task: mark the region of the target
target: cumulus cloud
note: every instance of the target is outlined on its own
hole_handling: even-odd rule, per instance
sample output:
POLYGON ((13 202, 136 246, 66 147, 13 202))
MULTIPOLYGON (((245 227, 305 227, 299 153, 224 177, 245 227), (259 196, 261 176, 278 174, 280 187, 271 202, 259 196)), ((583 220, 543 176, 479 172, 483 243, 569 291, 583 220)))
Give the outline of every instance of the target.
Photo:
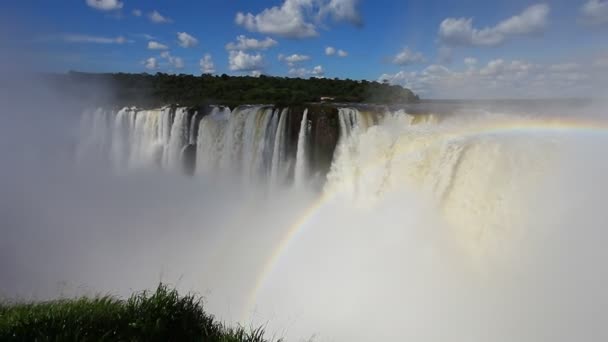
POLYGON ((148 18, 149 18, 151 22, 158 24, 169 23, 173 22, 172 21, 171 19, 160 14, 158 11, 154 10, 148 14, 148 18))
POLYGON ((251 50, 264 50, 268 49, 277 45, 278 43, 277 41, 268 37, 263 40, 259 40, 251 38, 247 38, 245 35, 240 35, 236 38, 237 42, 230 42, 225 46, 227 50, 240 50, 244 51, 251 50))
POLYGON ((66 34, 64 35, 48 37, 47 36, 47 40, 60 40, 69 43, 82 43, 105 44, 119 44, 132 43, 133 41, 125 38, 124 36, 112 37, 97 36, 78 34, 66 34))
POLYGON ((607 85, 607 70, 601 71, 599 65, 584 66, 580 63, 536 64, 521 60, 514 60, 496 59, 478 67, 477 59, 468 57, 465 61, 465 70, 455 70, 439 64, 431 65, 419 71, 407 72, 403 71, 393 74, 383 74, 378 80, 402 85, 411 89, 422 96, 446 98, 491 98, 591 96, 607 85))
POLYGON ((163 51, 160 55, 161 58, 165 59, 169 66, 176 69, 180 69, 184 68, 185 64, 182 58, 173 56, 169 51, 163 51))
POLYGON ((214 63, 210 54, 206 54, 200 59, 199 63, 201 72, 205 74, 212 74, 216 72, 214 63))
POLYGON ((527 8, 520 14, 507 19, 499 23, 493 27, 488 27, 480 29, 473 27, 473 18, 447 18, 441 22, 439 30, 439 38, 442 43, 451 46, 496 46, 515 36, 527 35, 542 32, 547 26, 550 7, 546 4, 537 4, 527 8))
POLYGON ((324 71, 323 67, 320 65, 318 65, 314 67, 312 71, 312 74, 316 76, 323 76, 325 72, 324 71))
POLYGON ((143 13, 142 12, 142 11, 138 9, 134 9, 132 12, 133 15, 137 17, 141 17, 143 13))
POLYGON ((325 74, 323 67, 320 65, 316 65, 313 69, 299 68, 291 68, 288 72, 289 76, 304 78, 309 76, 316 77, 321 77, 325 74))
POLYGON ((169 61, 171 66, 177 69, 181 69, 184 68, 185 65, 183 59, 180 57, 172 57, 169 61))
POLYGON ((344 21, 349 22, 357 26, 361 26, 363 23, 362 19, 357 8, 359 0, 331 0, 321 5, 319 12, 319 17, 328 16, 332 17, 335 21, 344 21))
POLYGON ((243 51, 237 51, 233 50, 229 52, 229 69, 232 71, 258 71, 264 69, 264 59, 262 55, 258 53, 256 54, 249 54, 243 51))
POLYGON ((242 26, 250 31, 276 35, 291 38, 304 38, 313 37, 318 35, 315 25, 309 22, 304 18, 303 7, 311 7, 311 3, 308 1, 286 0, 281 7, 274 7, 267 9, 256 15, 249 13, 238 12, 235 19, 236 24, 242 26))
POLYGON ((149 41, 148 44, 148 49, 153 50, 164 50, 168 49, 168 46, 155 41, 149 41))
POLYGON ((593 25, 608 25, 608 1, 604 0, 588 0, 581 8, 581 21, 586 24, 593 25))
POLYGON ((284 0, 282 5, 268 8, 257 14, 238 12, 235 18, 235 23, 252 32, 257 32, 291 38, 297 39, 314 37, 318 35, 317 25, 323 18, 330 17, 337 21, 347 21, 359 26, 362 22, 357 9, 358 0, 284 0))
POLYGON ((178 32, 177 35, 178 43, 180 47, 187 48, 193 47, 197 45, 198 45, 198 39, 189 34, 185 32, 178 32))
POLYGON ((397 65, 403 66, 421 63, 425 62, 424 56, 419 52, 413 51, 406 47, 399 53, 393 57, 392 62, 397 65))
POLYGON ((149 70, 154 70, 158 69, 158 62, 156 58, 152 57, 150 57, 143 62, 145 68, 149 70))
POLYGON ((98 10, 105 11, 119 10, 119 9, 123 8, 124 4, 121 1, 117 0, 86 0, 86 3, 88 6, 98 10))
POLYGON ((340 49, 337 49, 331 46, 329 46, 325 48, 325 54, 328 56, 332 56, 336 55, 339 57, 346 57, 348 56, 348 52, 344 50, 340 49))
POLYGON ((287 63, 287 65, 291 67, 299 63, 310 60, 310 56, 306 55, 298 54, 294 54, 287 56, 280 54, 278 57, 279 61, 283 61, 283 62, 287 63))

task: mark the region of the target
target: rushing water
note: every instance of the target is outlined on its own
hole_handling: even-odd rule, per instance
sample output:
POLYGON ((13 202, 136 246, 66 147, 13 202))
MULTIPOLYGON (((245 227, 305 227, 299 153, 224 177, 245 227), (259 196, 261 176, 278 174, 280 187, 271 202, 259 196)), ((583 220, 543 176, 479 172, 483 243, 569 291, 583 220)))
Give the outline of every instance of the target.
POLYGON ((230 322, 267 326, 268 333, 294 340, 337 341, 403 340, 422 341, 602 341, 608 334, 603 321, 608 308, 605 242, 606 215, 602 205, 608 185, 604 179, 608 164, 603 152, 608 143, 606 122, 599 116, 583 115, 549 116, 518 112, 473 110, 444 115, 397 110, 342 107, 323 115, 313 107, 299 111, 271 106, 241 106, 232 110, 220 106, 194 112, 185 108, 89 110, 82 117, 76 155, 80 165, 110 165, 114 172, 89 175, 32 177, 15 187, 5 186, 32 209, 6 211, 13 216, 29 213, 6 239, 6 248, 22 266, 10 280, 17 293, 37 293, 41 285, 52 296, 58 282, 69 282, 74 289, 84 284, 94 292, 116 291, 125 295, 134 289, 153 287, 160 279, 206 295, 209 310, 230 322), (188 151, 195 151, 194 171, 183 177, 188 151), (320 152, 331 154, 330 164, 324 169, 320 152), (215 179, 229 179, 228 185, 215 179))

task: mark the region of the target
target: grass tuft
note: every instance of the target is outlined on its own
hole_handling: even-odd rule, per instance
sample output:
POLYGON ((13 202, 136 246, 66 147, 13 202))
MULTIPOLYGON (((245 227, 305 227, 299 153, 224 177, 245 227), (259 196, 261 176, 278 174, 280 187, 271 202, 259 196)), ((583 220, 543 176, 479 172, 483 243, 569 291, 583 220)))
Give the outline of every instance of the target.
POLYGON ((132 295, 129 299, 123 300, 110 296, 91 298, 66 299, 32 303, 0 303, 0 341, 188 341, 231 342, 266 342, 263 328, 248 330, 241 327, 232 328, 226 326, 204 311, 202 298, 192 295, 180 296, 177 291, 161 283, 154 292, 146 291, 132 295))

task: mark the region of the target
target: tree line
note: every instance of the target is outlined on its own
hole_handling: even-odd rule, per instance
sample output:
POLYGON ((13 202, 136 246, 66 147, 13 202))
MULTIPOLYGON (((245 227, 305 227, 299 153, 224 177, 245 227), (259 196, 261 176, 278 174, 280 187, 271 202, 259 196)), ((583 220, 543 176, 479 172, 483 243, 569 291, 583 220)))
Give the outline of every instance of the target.
POLYGON ((83 100, 95 103, 103 102, 118 105, 157 106, 171 104, 190 106, 213 104, 234 106, 242 104, 255 103, 282 104, 286 105, 325 101, 382 104, 408 103, 418 101, 419 97, 410 90, 398 85, 362 80, 318 78, 297 78, 277 77, 262 75, 258 77, 203 74, 199 76, 183 74, 147 73, 136 74, 124 73, 87 73, 70 71, 66 74, 47 75, 54 85, 83 100))

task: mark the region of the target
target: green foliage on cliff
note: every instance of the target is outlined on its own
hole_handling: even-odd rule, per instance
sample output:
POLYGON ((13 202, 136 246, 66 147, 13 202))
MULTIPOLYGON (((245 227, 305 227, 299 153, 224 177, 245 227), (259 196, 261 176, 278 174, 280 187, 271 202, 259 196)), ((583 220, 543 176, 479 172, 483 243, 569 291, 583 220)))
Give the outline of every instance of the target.
POLYGON ((127 300, 122 300, 109 296, 94 298, 84 298, 33 303, 0 304, 0 341, 199 341, 222 342, 265 342, 263 329, 257 329, 249 331, 242 328, 228 328, 216 320, 205 312, 200 298, 191 295, 183 296, 161 284, 155 292, 143 292, 132 296, 127 300))
POLYGON ((366 81, 314 78, 307 79, 263 76, 257 77, 244 76, 240 77, 227 75, 215 76, 205 74, 200 76, 188 75, 175 75, 160 73, 154 75, 117 73, 113 74, 96 74, 71 72, 66 75, 55 75, 54 80, 58 81, 72 93, 82 99, 111 101, 118 105, 153 105, 178 104, 191 106, 205 104, 213 104, 236 105, 250 103, 297 104, 320 101, 326 97, 332 102, 380 103, 384 104, 413 102, 420 100, 413 92, 400 86, 366 81))

